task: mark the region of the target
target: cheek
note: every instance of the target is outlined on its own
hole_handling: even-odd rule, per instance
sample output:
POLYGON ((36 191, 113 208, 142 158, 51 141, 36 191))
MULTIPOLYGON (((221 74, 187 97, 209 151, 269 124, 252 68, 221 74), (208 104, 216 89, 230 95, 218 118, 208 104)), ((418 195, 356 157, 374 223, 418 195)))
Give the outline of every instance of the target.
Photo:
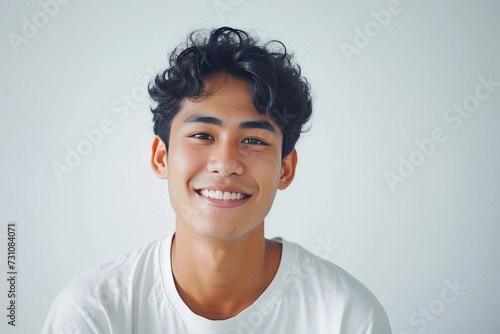
POLYGON ((185 177, 203 167, 204 163, 204 157, 202 153, 193 149, 189 147, 184 147, 178 146, 170 151, 168 165, 170 173, 174 175, 184 175, 185 177))
POLYGON ((202 157, 198 154, 194 154, 186 147, 173 143, 168 155, 167 162, 169 174, 168 181, 169 197, 173 208, 177 215, 184 217, 186 216, 186 211, 192 210, 186 206, 186 199, 191 195, 189 189, 194 176, 203 168, 202 157))
POLYGON ((272 182, 272 184, 278 183, 281 173, 281 161, 278 156, 274 157, 264 156, 261 158, 256 158, 251 161, 247 164, 250 168, 254 169, 254 173, 259 176, 259 178, 263 179, 267 182, 272 182))

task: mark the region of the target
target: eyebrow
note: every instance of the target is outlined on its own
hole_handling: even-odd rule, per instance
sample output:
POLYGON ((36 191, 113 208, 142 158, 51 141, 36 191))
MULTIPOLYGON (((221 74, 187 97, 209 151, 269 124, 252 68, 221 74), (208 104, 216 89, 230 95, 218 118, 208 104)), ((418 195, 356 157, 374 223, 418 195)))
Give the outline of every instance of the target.
POLYGON ((220 119, 213 117, 197 115, 192 115, 190 116, 184 120, 184 123, 201 123, 222 126, 222 122, 220 119))
MULTIPOLYGON (((253 120, 249 121, 245 121, 239 124, 239 129, 261 129, 269 131, 275 133, 277 132, 270 122, 263 120, 253 120)), ((220 119, 215 117, 198 115, 192 115, 184 120, 184 123, 201 123, 219 126, 223 126, 223 121, 220 119)))

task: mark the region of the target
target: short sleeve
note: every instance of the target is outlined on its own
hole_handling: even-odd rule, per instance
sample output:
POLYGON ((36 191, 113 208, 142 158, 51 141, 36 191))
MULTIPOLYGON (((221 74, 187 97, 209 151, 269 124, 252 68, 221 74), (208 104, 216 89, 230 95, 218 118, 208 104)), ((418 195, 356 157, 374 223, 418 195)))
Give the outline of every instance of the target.
POLYGON ((343 323, 341 333, 344 334, 392 334, 392 332, 388 318, 388 317, 382 306, 373 294, 368 289, 363 286, 362 289, 353 290, 351 295, 347 303, 343 319, 343 323))
POLYGON ((92 293, 86 289, 71 283, 61 291, 52 304, 41 332, 43 334, 102 334, 109 333, 109 328, 107 318, 101 304, 97 299, 93 297, 92 293))

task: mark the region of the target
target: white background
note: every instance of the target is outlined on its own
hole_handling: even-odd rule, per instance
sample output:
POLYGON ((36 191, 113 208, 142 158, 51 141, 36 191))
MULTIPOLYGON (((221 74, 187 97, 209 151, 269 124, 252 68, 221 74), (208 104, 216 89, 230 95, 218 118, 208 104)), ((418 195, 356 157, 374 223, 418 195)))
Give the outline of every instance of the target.
POLYGON ((265 1, 261 0, 181 1, 74 1, 60 5, 56 13, 45 21, 38 1, 2 1, 0 10, 2 43, 0 143, 1 157, 0 237, 2 277, 6 276, 7 222, 17 221, 18 252, 16 261, 18 273, 17 327, 6 326, 7 284, 3 277, 0 285, 1 333, 39 333, 52 300, 69 280, 84 271, 173 231, 174 216, 169 204, 166 181, 156 178, 150 167, 150 148, 153 137, 149 98, 138 95, 152 76, 149 69, 165 69, 168 53, 193 29, 229 25, 253 31, 263 39, 278 38, 294 51, 306 77, 310 80, 315 103, 312 130, 298 141, 299 165, 294 185, 279 194, 266 223, 268 237, 280 235, 311 250, 321 249, 325 257, 352 273, 373 291, 388 312, 394 333, 494 333, 500 325, 499 211, 500 197, 500 86, 455 129, 442 118, 449 108, 473 96, 480 76, 500 82, 500 4, 495 1, 459 1, 401 0, 398 14, 392 14, 385 26, 375 23, 373 13, 387 8, 389 1, 265 1), (81 131, 97 128, 103 119, 109 119, 114 127, 74 169, 59 180, 52 166, 55 161, 64 164, 69 148, 74 149, 86 139, 81 131), (400 155, 407 160, 418 147, 414 141, 429 138, 435 128, 441 128, 446 136, 413 172, 391 190, 384 173, 397 173, 400 155), (369 43, 348 57, 341 50, 341 43, 363 46, 356 30, 370 29, 369 43), (450 303, 440 301, 446 280, 466 286, 450 303), (23 38, 24 18, 41 26, 20 44, 10 42, 14 33, 23 38), (134 94, 131 106, 125 116, 123 96, 134 94), (327 242, 336 246, 329 249, 319 247, 327 242), (428 318, 419 314, 431 306, 428 318))

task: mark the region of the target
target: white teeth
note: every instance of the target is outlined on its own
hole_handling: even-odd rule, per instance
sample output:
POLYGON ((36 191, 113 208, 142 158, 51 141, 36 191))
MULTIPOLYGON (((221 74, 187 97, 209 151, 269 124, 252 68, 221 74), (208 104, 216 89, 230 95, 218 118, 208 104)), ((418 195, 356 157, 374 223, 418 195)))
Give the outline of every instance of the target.
POLYGON ((219 190, 212 190, 204 189, 199 192, 202 196, 220 200, 237 200, 242 199, 246 196, 245 195, 241 193, 231 192, 223 192, 219 190))

